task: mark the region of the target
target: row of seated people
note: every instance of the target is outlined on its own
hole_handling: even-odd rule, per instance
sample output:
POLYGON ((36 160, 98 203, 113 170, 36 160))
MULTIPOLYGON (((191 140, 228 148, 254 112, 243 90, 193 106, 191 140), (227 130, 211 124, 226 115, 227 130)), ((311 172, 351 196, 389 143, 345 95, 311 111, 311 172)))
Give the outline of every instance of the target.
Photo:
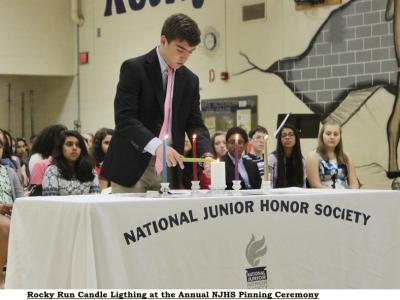
MULTIPOLYGON (((0 129, 0 134, 4 139, 3 154, 0 161, 1 165, 6 166, 16 172, 25 191, 23 195, 41 195, 41 187, 44 176, 48 166, 52 164, 53 160, 52 154, 56 151, 57 143, 62 135, 60 133, 68 129, 63 125, 54 125, 45 128, 36 136, 32 136, 28 145, 24 138, 18 138, 14 139, 7 131, 0 129)), ((88 133, 80 135, 84 142, 84 147, 89 157, 90 162, 98 176, 114 130, 106 128, 102 128, 97 131, 95 135, 88 133)), ((99 184, 102 189, 108 186, 108 181, 100 177, 99 184)), ((86 154, 82 153, 84 160, 87 159, 86 154)), ((60 142, 58 146, 62 146, 60 142)))
MULTIPOLYGON (((19 176, 22 186, 27 187, 25 176, 29 178, 29 195, 58 195, 81 194, 81 190, 76 182, 69 187, 64 186, 55 191, 53 186, 48 190, 48 184, 55 181, 47 178, 55 175, 55 167, 58 166, 59 172, 58 177, 63 176, 69 181, 76 179, 81 183, 87 178, 80 173, 86 173, 94 167, 94 174, 98 176, 113 133, 112 129, 102 128, 93 136, 70 131, 63 125, 54 125, 46 128, 37 136, 32 148, 32 154, 28 164, 26 156, 22 155, 26 148, 26 142, 20 138, 16 139, 14 143, 12 137, 4 130, 0 131, 4 143, 1 164, 17 171, 18 176, 22 168, 24 176, 19 176), (66 165, 64 156, 68 154, 64 135, 60 134, 66 132, 77 137, 67 137, 74 140, 76 146, 71 148, 76 159, 83 164, 87 162, 86 170, 76 166, 72 176, 68 170, 72 165, 66 165), (45 175, 49 165, 55 165, 50 169, 47 177, 45 175), (16 145, 10 150, 11 143, 16 145)), ((332 188, 358 188, 359 186, 353 163, 349 155, 344 153, 340 127, 336 124, 326 122, 321 129, 316 150, 312 151, 305 160, 302 155, 299 135, 295 127, 286 123, 278 133, 276 150, 268 155, 268 167, 272 187, 295 187, 332 188)), ((243 189, 250 189, 259 188, 264 175, 264 151, 265 137, 269 134, 263 126, 257 126, 247 134, 245 130, 239 127, 234 127, 228 130, 226 134, 218 131, 212 138, 212 142, 215 158, 225 161, 227 189, 231 189, 234 175, 235 138, 238 135, 239 169, 239 175, 243 189), (249 144, 251 144, 250 151, 246 151, 249 144)), ((186 168, 182 172, 177 186, 181 188, 190 188, 190 183, 192 176, 191 164, 185 164, 186 168)), ((199 170, 201 181, 201 187, 206 189, 210 187, 210 164, 205 164, 199 170)), ((96 179, 101 190, 111 185, 106 179, 101 177, 96 179)), ((187 138, 185 142, 185 156, 191 156, 191 141, 187 138)))
MULTIPOLYGON (((276 150, 268 155, 268 167, 270 183, 273 188, 295 187, 328 188, 360 188, 355 168, 349 153, 343 152, 342 131, 340 126, 333 122, 328 122, 322 125, 319 135, 317 148, 308 154, 305 160, 302 154, 300 138, 298 130, 292 124, 285 124, 277 134, 276 150)), ((221 132, 215 133, 212 138, 212 144, 215 158, 225 161, 227 189, 232 189, 234 174, 235 140, 238 134, 239 172, 242 189, 259 189, 264 176, 264 144, 269 133, 263 126, 257 126, 247 134, 245 130, 239 127, 233 127, 225 133, 221 132)), ((210 185, 209 176, 210 168, 206 163, 200 175, 201 187, 207 189, 210 185)), ((189 164, 185 164, 184 179, 184 188, 190 188, 192 170, 189 164)), ((191 145, 188 137, 185 142, 185 155, 190 156, 191 145)))
POLYGON ((30 195, 36 196, 41 195, 67 195, 88 193, 87 189, 82 189, 82 185, 86 185, 89 177, 85 176, 90 173, 94 174, 94 179, 98 187, 89 193, 106 188, 111 184, 106 179, 100 176, 101 167, 114 131, 112 129, 104 128, 99 129, 94 136, 89 133, 80 134, 76 131, 67 130, 61 125, 56 125, 46 128, 51 133, 46 136, 55 136, 49 139, 53 146, 49 147, 49 143, 44 143, 40 142, 41 134, 39 134, 38 139, 34 144, 33 151, 36 144, 44 146, 37 146, 40 150, 35 152, 31 157, 29 161, 29 169, 31 170, 30 189, 30 195), (55 182, 64 184, 54 186, 55 182), (58 179, 55 181, 55 174, 58 179), (50 183, 52 184, 49 188, 50 183))

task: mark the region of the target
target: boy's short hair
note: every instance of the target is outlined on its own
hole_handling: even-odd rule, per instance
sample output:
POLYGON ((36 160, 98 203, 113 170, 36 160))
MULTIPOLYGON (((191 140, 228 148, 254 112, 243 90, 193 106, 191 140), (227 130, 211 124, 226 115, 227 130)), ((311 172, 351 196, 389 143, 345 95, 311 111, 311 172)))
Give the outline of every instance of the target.
POLYGON ((164 35, 170 43, 173 40, 177 40, 186 41, 190 46, 194 47, 198 45, 201 41, 200 37, 201 33, 196 22, 192 19, 186 15, 181 13, 177 13, 172 15, 166 19, 164 23, 162 28, 161 35, 164 35))
POLYGON ((246 132, 243 128, 239 127, 233 127, 229 129, 226 134, 226 141, 228 141, 228 140, 232 135, 237 134, 241 135, 246 143, 248 142, 248 136, 246 132))
POLYGON ((258 125, 257 126, 249 131, 249 138, 252 138, 256 132, 260 132, 266 134, 268 134, 268 130, 265 127, 258 125))

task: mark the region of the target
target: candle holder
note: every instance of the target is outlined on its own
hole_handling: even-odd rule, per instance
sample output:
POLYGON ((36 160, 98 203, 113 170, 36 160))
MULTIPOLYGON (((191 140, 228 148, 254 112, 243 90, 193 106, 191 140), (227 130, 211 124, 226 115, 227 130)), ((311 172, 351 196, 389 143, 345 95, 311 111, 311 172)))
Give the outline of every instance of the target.
POLYGON ((263 180, 262 182, 261 189, 263 190, 267 190, 271 189, 271 181, 267 180, 263 180))
POLYGON ((163 196, 167 196, 169 194, 170 190, 169 186, 169 182, 162 182, 161 185, 160 192, 162 195, 163 196))
POLYGON ((241 188, 241 181, 239 180, 235 180, 231 181, 233 182, 233 190, 236 192, 240 190, 241 188))
POLYGON ((391 186, 393 191, 394 190, 400 190, 400 177, 396 178, 395 178, 392 183, 391 186))
POLYGON ((191 189, 193 193, 197 193, 200 189, 200 181, 198 180, 192 180, 191 183, 191 189))

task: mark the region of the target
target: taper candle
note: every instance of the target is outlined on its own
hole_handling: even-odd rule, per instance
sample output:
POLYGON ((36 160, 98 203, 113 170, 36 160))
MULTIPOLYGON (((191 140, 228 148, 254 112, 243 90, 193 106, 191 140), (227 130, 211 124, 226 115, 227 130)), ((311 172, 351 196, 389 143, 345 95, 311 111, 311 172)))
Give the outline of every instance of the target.
POLYGON ((162 182, 164 183, 168 182, 167 173, 167 162, 166 151, 167 145, 168 135, 165 135, 164 139, 163 140, 163 159, 162 164, 163 162, 162 173, 162 182))
POLYGON ((239 180, 239 173, 238 169, 239 159, 239 153, 238 144, 239 134, 236 134, 235 139, 235 144, 234 149, 235 153, 234 170, 234 178, 235 180, 239 180))
MULTIPOLYGON (((193 158, 196 158, 197 156, 197 143, 196 134, 193 134, 192 139, 192 144, 193 158)), ((198 162, 193 162, 193 180, 196 181, 198 180, 197 163, 198 162)))
POLYGON ((267 181, 269 180, 269 173, 268 156, 268 149, 267 144, 268 138, 268 134, 266 134, 264 138, 264 180, 267 181))

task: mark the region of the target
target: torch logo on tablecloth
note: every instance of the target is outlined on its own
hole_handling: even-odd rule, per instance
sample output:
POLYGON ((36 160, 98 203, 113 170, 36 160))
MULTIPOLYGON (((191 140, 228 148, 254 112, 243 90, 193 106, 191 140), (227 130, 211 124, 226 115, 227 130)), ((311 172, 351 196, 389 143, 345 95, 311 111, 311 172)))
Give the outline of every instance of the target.
POLYGON ((260 240, 256 240, 256 239, 253 233, 250 240, 246 248, 246 256, 248 263, 253 267, 246 269, 247 287, 256 289, 267 288, 267 273, 266 266, 258 266, 262 257, 266 255, 267 249, 264 235, 260 240))

